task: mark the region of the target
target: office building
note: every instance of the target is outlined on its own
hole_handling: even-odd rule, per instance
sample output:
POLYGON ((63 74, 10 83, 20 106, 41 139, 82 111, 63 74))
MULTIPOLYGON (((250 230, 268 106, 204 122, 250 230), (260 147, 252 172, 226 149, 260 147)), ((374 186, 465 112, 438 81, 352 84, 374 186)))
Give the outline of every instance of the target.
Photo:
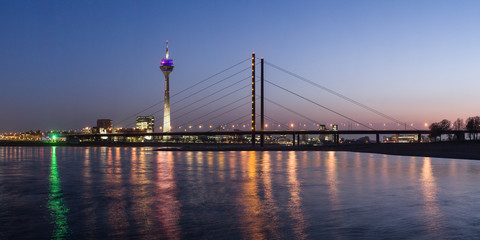
POLYGON ((112 133, 113 127, 113 121, 110 119, 98 119, 97 122, 97 128, 99 133, 103 134, 108 133, 112 133))
POLYGON ((155 123, 154 122, 154 117, 152 116, 140 116, 136 117, 136 129, 142 131, 150 132, 154 132, 155 123))

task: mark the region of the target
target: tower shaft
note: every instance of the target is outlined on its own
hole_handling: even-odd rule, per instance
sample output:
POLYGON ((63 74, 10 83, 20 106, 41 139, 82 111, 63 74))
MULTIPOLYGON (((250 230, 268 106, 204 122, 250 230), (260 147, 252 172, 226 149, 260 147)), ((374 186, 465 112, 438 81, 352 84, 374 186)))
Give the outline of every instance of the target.
POLYGON ((164 113, 163 128, 163 132, 170 132, 171 123, 170 122, 170 105, 169 98, 170 100, 169 93, 169 76, 165 76, 165 85, 164 104, 164 113))

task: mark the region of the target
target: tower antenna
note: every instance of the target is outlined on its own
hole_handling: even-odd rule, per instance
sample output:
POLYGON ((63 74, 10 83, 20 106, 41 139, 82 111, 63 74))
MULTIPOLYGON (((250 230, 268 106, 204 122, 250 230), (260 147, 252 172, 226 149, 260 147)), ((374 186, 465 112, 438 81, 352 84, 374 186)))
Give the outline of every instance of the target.
POLYGON ((168 43, 168 40, 166 40, 166 59, 169 59, 168 43))

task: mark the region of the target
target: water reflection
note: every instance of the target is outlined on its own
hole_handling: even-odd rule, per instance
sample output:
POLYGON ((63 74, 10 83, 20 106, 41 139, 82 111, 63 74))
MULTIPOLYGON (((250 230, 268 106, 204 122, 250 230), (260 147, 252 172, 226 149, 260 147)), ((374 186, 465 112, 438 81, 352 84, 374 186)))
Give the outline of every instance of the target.
POLYGON ((92 239, 227 239, 235 238, 254 239, 348 239, 357 238, 401 239, 476 238, 479 232, 478 219, 479 206, 475 203, 480 197, 476 182, 480 182, 480 162, 430 158, 408 157, 342 152, 156 152, 141 148, 110 148, 106 147, 74 148, 42 148, 0 147, 0 208, 0 239, 11 239, 15 236, 47 236, 51 234, 53 238, 92 239))
POLYGON ((280 229, 282 222, 279 213, 282 209, 278 205, 278 200, 275 199, 274 189, 272 175, 273 170, 272 169, 272 153, 270 152, 263 152, 261 156, 261 160, 257 162, 260 164, 261 172, 260 180, 258 184, 261 189, 259 189, 259 192, 263 192, 263 196, 259 199, 263 199, 261 208, 264 210, 262 214, 265 215, 266 220, 262 223, 267 225, 263 227, 267 229, 265 236, 266 239, 280 239, 279 229, 280 229))
POLYGON ((339 210, 340 208, 340 202, 338 194, 339 192, 338 188, 337 171, 337 164, 336 159, 335 152, 330 151, 329 153, 328 151, 328 157, 326 163, 327 170, 326 171, 326 176, 327 178, 329 198, 332 204, 332 210, 339 210))
POLYGON ((148 170, 145 149, 139 149, 135 148, 131 155, 132 160, 131 175, 131 180, 130 178, 132 189, 128 192, 131 196, 132 211, 131 212, 135 225, 135 230, 137 234, 144 235, 151 231, 155 231, 154 227, 153 217, 154 213, 151 209, 153 205, 153 196, 149 190, 149 187, 152 183, 152 179, 147 174, 147 168, 148 170))
POLYGON ((61 184, 61 180, 58 172, 58 168, 56 156, 56 147, 52 147, 51 160, 50 174, 49 179, 49 189, 48 202, 47 204, 50 211, 50 215, 52 219, 53 229, 52 238, 57 239, 63 239, 67 237, 69 233, 69 226, 67 220, 67 214, 69 213, 69 209, 65 206, 61 184))
POLYGON ((265 197, 267 201, 270 206, 275 206, 275 204, 272 186, 272 176, 271 171, 272 173, 271 164, 272 166, 270 152, 263 152, 262 154, 263 162, 262 166, 262 170, 263 184, 265 193, 265 197))
POLYGON ((157 227, 164 234, 167 239, 180 239, 181 229, 179 225, 181 209, 181 205, 176 196, 178 190, 177 189, 175 176, 174 157, 172 152, 159 152, 156 157, 157 163, 157 174, 156 178, 157 194, 154 210, 156 213, 155 217, 159 223, 157 227))
POLYGON ((241 208, 246 212, 240 214, 244 218, 241 222, 245 229, 246 229, 247 239, 264 239, 266 238, 262 229, 265 224, 263 217, 260 199, 258 193, 258 187, 257 168, 257 159, 256 152, 251 151, 249 152, 241 152, 242 155, 242 159, 246 159, 247 169, 247 178, 244 187, 244 193, 239 200, 240 205, 241 204, 245 206, 241 208))
POLYGON ((301 186, 298 180, 297 171, 298 170, 297 163, 298 165, 297 153, 294 151, 290 151, 288 154, 288 181, 290 197, 288 206, 290 211, 291 217, 295 222, 293 228, 296 239, 306 239, 307 235, 305 234, 305 230, 307 227, 304 218, 302 209, 301 194, 300 196, 301 190, 301 186))
MULTIPOLYGON (((225 181, 225 156, 224 152, 220 152, 216 155, 218 156, 219 174, 220 181, 225 181)), ((212 153, 210 153, 210 156, 212 159, 216 156, 212 153)))
POLYGON ((425 220, 427 222, 430 233, 436 233, 441 227, 441 216, 438 204, 437 197, 437 190, 436 181, 432 171, 431 158, 427 157, 423 159, 423 164, 421 178, 421 187, 425 202, 424 203, 424 207, 426 215, 425 220))
MULTIPOLYGON (((94 194, 93 193, 92 186, 94 183, 92 175, 91 156, 91 148, 84 148, 81 158, 83 161, 82 172, 81 170, 83 182, 81 190, 81 195, 83 199, 93 199, 94 194)), ((88 207, 85 207, 82 215, 83 215, 85 220, 84 223, 88 228, 95 226, 95 222, 96 218, 95 209, 96 202, 88 203, 88 207)), ((85 237, 93 238, 91 231, 84 231, 85 237)))
POLYGON ((110 201, 107 206, 107 220, 112 230, 110 236, 121 235, 125 235, 130 225, 128 221, 127 210, 126 193, 127 189, 122 186, 121 162, 119 157, 114 158, 112 151, 112 148, 109 148, 106 154, 107 155, 101 154, 106 157, 105 161, 100 162, 106 162, 105 181, 105 186, 107 190, 105 194, 108 198, 115 199, 115 201, 110 201))
MULTIPOLYGON (((307 230, 309 226, 306 222, 305 218, 304 207, 302 200, 302 187, 298 177, 299 165, 299 159, 296 152, 240 152, 240 168, 244 173, 242 182, 244 182, 242 192, 237 200, 237 204, 241 206, 239 214, 239 225, 244 234, 243 238, 248 239, 279 239, 283 238, 304 239, 308 237, 307 230), (271 161, 273 157, 276 161, 271 161)), ((236 168, 233 164, 230 168, 236 168)))

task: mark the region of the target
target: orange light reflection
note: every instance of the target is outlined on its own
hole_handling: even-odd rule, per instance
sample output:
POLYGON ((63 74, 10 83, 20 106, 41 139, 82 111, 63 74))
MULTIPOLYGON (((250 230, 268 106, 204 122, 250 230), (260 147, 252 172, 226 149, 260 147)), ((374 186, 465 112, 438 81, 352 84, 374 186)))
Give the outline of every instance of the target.
POLYGON ((433 234, 440 232, 443 227, 441 223, 442 214, 441 213, 438 205, 437 194, 437 187, 435 178, 433 174, 433 170, 431 164, 431 158, 427 157, 423 161, 422 172, 420 181, 421 187, 425 202, 424 201, 425 212, 427 216, 425 218, 429 227, 429 231, 433 234))
POLYGON ((297 166, 298 162, 297 156, 297 152, 291 150, 288 155, 289 155, 288 160, 288 183, 290 195, 289 203, 289 207, 291 218, 295 220, 296 223, 293 230, 297 239, 306 239, 307 237, 305 232, 307 227, 305 222, 300 193, 301 186, 298 180, 297 172, 298 168, 297 166))
POLYGON ((175 172, 174 157, 172 152, 162 152, 156 152, 156 170, 157 176, 156 185, 157 189, 156 190, 157 194, 154 209, 156 212, 156 219, 159 224, 156 228, 160 228, 160 231, 165 234, 165 239, 180 239, 181 229, 179 225, 181 208, 181 204, 176 198, 177 189, 174 171, 175 172))

